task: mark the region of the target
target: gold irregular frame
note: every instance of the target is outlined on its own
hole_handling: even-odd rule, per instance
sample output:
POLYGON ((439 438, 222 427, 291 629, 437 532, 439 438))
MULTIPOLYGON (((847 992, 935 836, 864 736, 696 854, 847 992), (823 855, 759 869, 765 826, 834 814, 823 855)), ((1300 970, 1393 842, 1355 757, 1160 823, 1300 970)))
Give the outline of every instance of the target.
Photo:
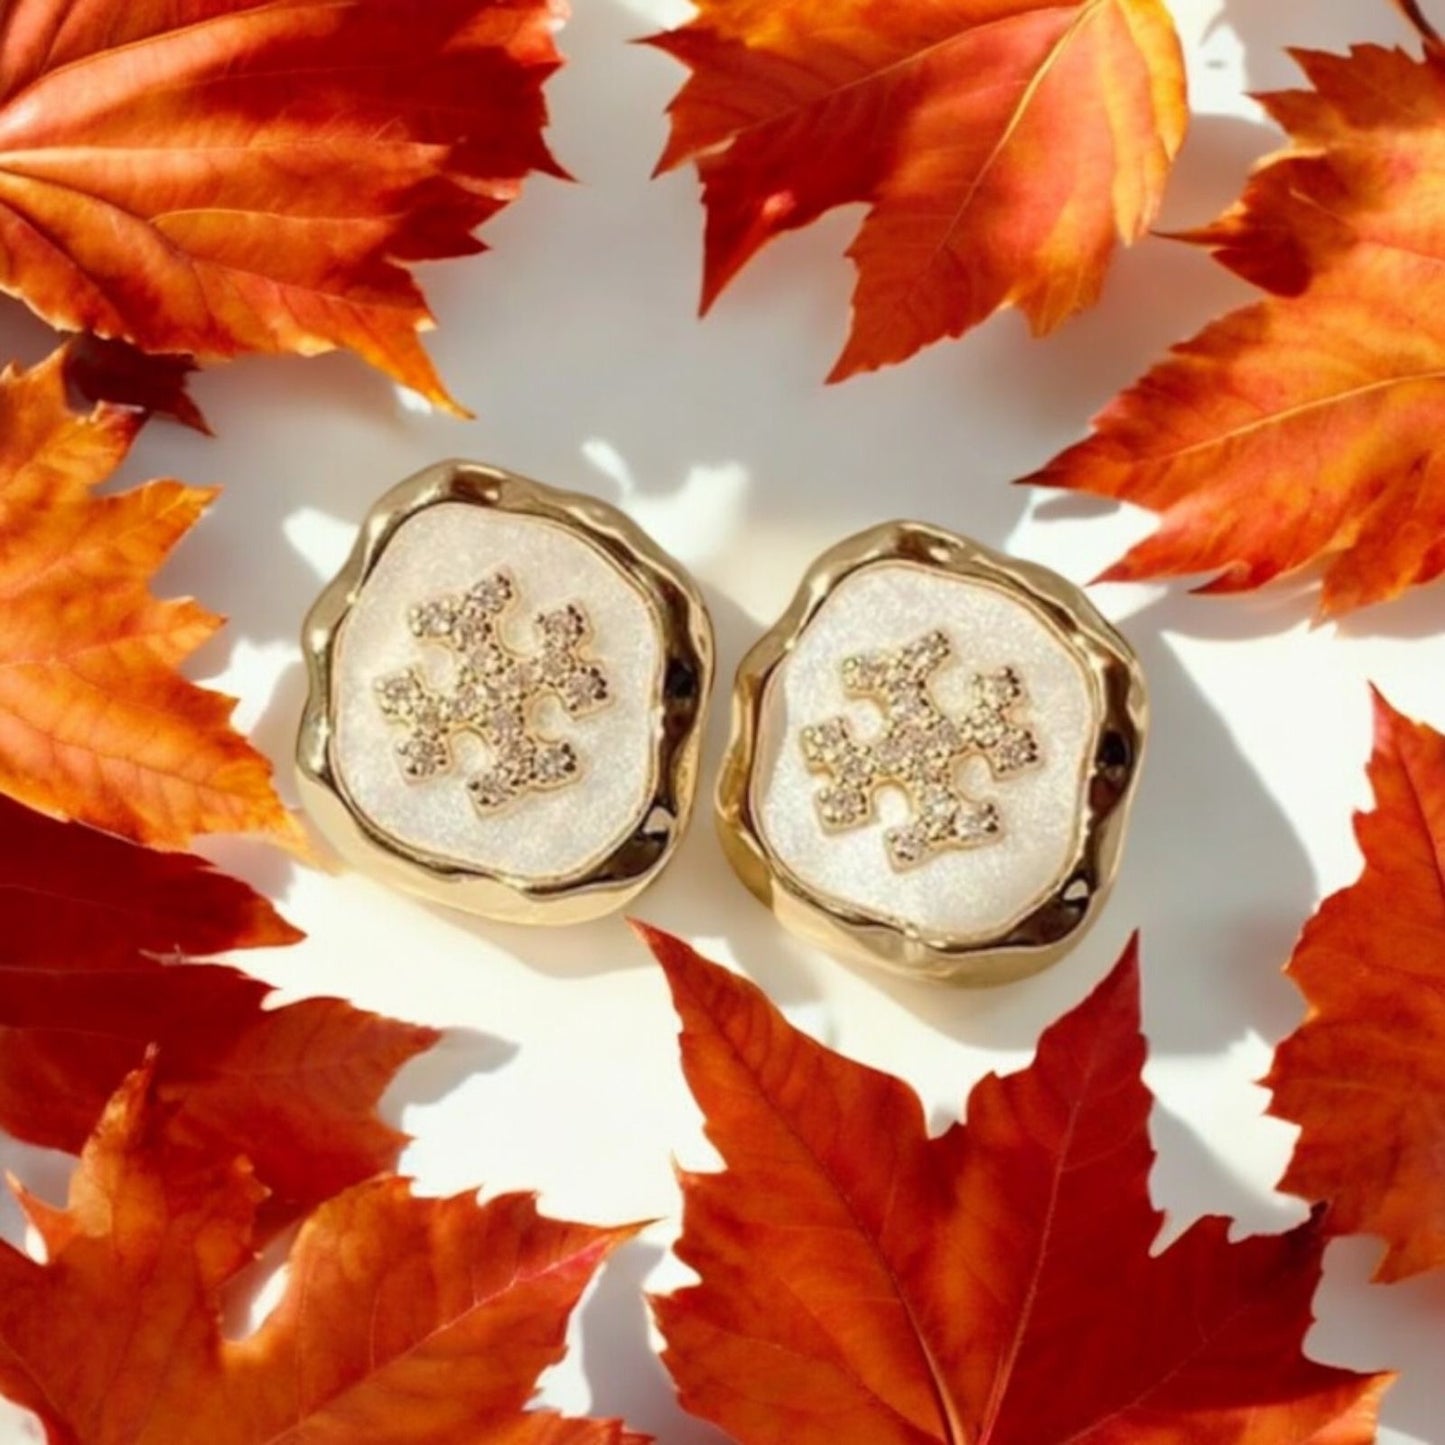
POLYGON ((451 460, 428 468, 387 492, 369 512, 347 563, 322 592, 304 622, 302 641, 310 686, 297 740, 296 767, 303 803, 321 831, 348 863, 384 882, 438 902, 502 922, 561 925, 587 921, 625 906, 663 870, 687 826, 695 795, 703 721, 712 685, 714 650, 711 620, 698 590, 682 569, 621 511, 592 497, 566 492, 483 464, 451 460), (656 615, 663 642, 653 795, 632 832, 585 876, 542 881, 470 868, 408 846, 373 825, 348 797, 333 758, 334 662, 341 628, 371 574, 400 527, 419 513, 438 504, 458 502, 549 522, 587 540, 632 580, 656 615))
POLYGON ((811 565, 783 618, 754 645, 739 666, 733 697, 731 735, 716 792, 716 820, 723 849, 744 884, 790 929, 829 951, 855 957, 904 975, 972 985, 991 985, 1015 980, 1044 969, 1062 957, 1095 919, 1117 872, 1147 731, 1148 703, 1142 668, 1127 641, 1101 616, 1081 590, 1046 568, 1004 556, 970 540, 923 523, 897 522, 869 529, 836 545, 811 565), (1084 666, 1094 698, 1096 724, 1081 793, 1085 815, 1076 853, 1052 895, 997 938, 964 942, 885 919, 809 890, 770 849, 754 815, 752 791, 765 693, 771 677, 837 585, 852 573, 886 561, 911 563, 998 588, 1029 602, 1084 666))

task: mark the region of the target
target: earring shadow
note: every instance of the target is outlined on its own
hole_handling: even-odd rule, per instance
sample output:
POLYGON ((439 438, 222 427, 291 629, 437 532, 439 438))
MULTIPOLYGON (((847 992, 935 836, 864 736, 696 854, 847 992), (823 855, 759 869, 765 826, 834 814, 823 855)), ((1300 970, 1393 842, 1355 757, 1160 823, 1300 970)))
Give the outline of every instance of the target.
MULTIPOLYGON (((965 990, 897 977, 845 959, 837 965, 852 970, 934 1032, 963 1045, 990 1049, 1032 1050, 1041 1031, 1081 999, 1114 962, 1130 932, 1142 929, 1148 1030, 1156 1054, 1211 1054, 1255 1030, 1272 1039, 1286 1033, 1300 1015, 1299 997, 1279 972, 1314 901, 1315 881, 1303 848, 1211 704, 1181 665, 1147 611, 1128 626, 1148 679, 1152 716, 1143 772, 1118 881, 1095 928, 1067 958, 1046 973, 1001 988, 965 990)), ((729 904, 718 919, 732 954, 747 961, 758 942, 753 922, 767 913, 740 900, 729 904)))

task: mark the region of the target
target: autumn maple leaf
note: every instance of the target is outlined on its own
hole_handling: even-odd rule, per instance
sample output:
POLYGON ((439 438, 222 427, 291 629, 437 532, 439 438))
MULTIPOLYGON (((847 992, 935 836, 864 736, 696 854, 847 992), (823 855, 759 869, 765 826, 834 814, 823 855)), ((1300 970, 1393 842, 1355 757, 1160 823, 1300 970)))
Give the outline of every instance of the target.
POLYGON ((1445 571, 1445 235, 1438 222, 1445 165, 1445 48, 1407 4, 1428 37, 1423 59, 1376 45, 1357 46, 1348 56, 1295 52, 1313 88, 1264 97, 1265 108, 1291 134, 1292 144, 1258 168, 1239 204, 1219 221, 1187 238, 1212 248, 1222 263, 1273 294, 1209 326, 1112 403, 1095 422, 1095 433, 1026 480, 1129 501, 1161 514, 1161 526, 1103 575, 1121 580, 1216 572, 1206 591, 1251 589, 1317 560, 1326 564, 1322 603, 1326 616, 1387 599, 1445 571))
POLYGON ((151 845, 179 849, 199 833, 251 831, 301 849, 302 831, 273 791, 270 763, 230 727, 233 700, 182 679, 176 667, 217 630, 221 621, 192 601, 159 601, 149 591, 150 577, 216 493, 161 480, 119 495, 96 497, 92 492, 124 459, 142 422, 133 414, 109 406, 78 416, 66 402, 63 351, 30 371, 7 370, 0 378, 0 791, 53 816, 73 819, 151 845))
POLYGON ((1303 932, 1287 970, 1309 1001, 1309 1017, 1278 1049, 1267 1084, 1274 1091, 1271 1112, 1303 1129, 1282 1187, 1303 1197, 1330 1201, 1329 1227, 1338 1233, 1373 1233, 1387 1242, 1377 1278, 1395 1280, 1445 1264, 1445 902, 1445 736, 1402 716, 1377 694, 1375 702, 1375 747, 1370 771, 1377 807, 1355 823, 1366 866, 1358 882, 1327 899, 1303 932))
POLYGON ((363 1184, 323 1206, 304 1225, 290 1254, 287 1292, 254 1336, 223 1339, 219 1318, 222 1285, 254 1254, 253 1214, 261 1193, 245 1164, 178 1147, 165 1131, 165 1112, 150 1099, 148 1074, 137 1070, 113 1100, 77 1171, 65 1212, 20 1196, 48 1251, 44 1266, 0 1244, 0 1391, 39 1416, 53 1445, 296 1445, 643 1445, 616 1423, 525 1411, 540 1372, 562 1356, 567 1319, 598 1266, 633 1230, 591 1228, 540 1217, 530 1197, 422 1199, 394 1177, 363 1184))
POLYGON ((432 320, 408 267, 418 260, 476 253, 475 229, 516 197, 529 171, 558 171, 543 141, 543 83, 560 62, 552 34, 566 12, 563 0, 14 0, 0 9, 0 286, 61 330, 87 330, 152 351, 221 359, 252 352, 311 354, 345 346, 438 403, 452 405, 417 336, 432 320))
POLYGON ((1188 118, 1180 42, 1159 0, 701 0, 696 20, 652 41, 694 71, 671 107, 672 133, 659 170, 696 159, 708 212, 704 309, 762 245, 842 204, 865 201, 872 207, 849 253, 858 267, 853 330, 831 379, 902 360, 930 342, 964 332, 1007 304, 1021 307, 1036 332, 1046 332, 1097 298, 1116 242, 1137 240, 1154 218, 1188 118))
POLYGON ((929 1139, 919 1098, 900 1081, 837 1056, 790 1027, 759 990, 662 934, 648 933, 683 1022, 682 1063, 726 1172, 684 1175, 684 1232, 676 1251, 701 1281, 655 1303, 683 1404, 747 1445, 1150 1445, 1196 1440, 1218 1445, 1353 1445, 1373 1440, 1378 1399, 1387 1381, 1309 1362, 1300 1352, 1321 1267, 1322 1233, 1313 1222, 1284 1235, 1230 1243, 1226 1219, 1203 1218, 1156 1256, 1150 1253, 1163 1220, 1148 1199, 1150 1098, 1139 1076, 1144 1060, 1134 948, 1092 998, 1043 1035, 1034 1064, 1011 1077, 987 1076, 972 1093, 965 1123, 929 1139))
POLYGON ((405 1137, 375 1116, 376 1103, 402 1064, 438 1041, 437 1032, 368 1014, 336 999, 309 999, 278 1008, 266 1007, 271 988, 227 966, 183 964, 177 960, 237 949, 286 945, 301 937, 249 888, 190 856, 152 852, 73 824, 61 824, 0 798, 0 1128, 35 1144, 78 1152, 117 1086, 144 1058, 149 1045, 159 1045, 155 1089, 169 1109, 172 1134, 227 1159, 245 1153, 270 1192, 268 1219, 282 1219, 394 1164, 405 1137))

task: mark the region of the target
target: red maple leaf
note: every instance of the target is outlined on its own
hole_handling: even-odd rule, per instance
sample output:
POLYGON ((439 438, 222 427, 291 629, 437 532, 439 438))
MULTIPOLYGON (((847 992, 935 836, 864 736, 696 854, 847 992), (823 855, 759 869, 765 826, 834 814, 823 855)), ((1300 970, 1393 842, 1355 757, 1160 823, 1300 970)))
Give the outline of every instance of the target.
POLYGON ((187 1149, 168 1134, 166 1111, 150 1098, 148 1072, 140 1069, 120 1089, 84 1154, 64 1212, 20 1196, 47 1249, 44 1266, 0 1243, 0 1392, 39 1415, 52 1445, 413 1445, 644 1445, 616 1423, 525 1410, 540 1372, 563 1356, 567 1320, 596 1269, 634 1230, 592 1228, 541 1217, 530 1197, 422 1199, 394 1177, 363 1184, 324 1205, 305 1222, 291 1252, 286 1293, 255 1335, 241 1340, 224 1339, 220 1325, 222 1287, 254 1254, 254 1211, 261 1194, 245 1162, 187 1149))
POLYGON ((1366 862, 1360 880, 1326 900, 1303 932, 1287 970, 1309 1002, 1309 1017, 1279 1048, 1267 1082, 1273 1093, 1271 1112, 1300 1126, 1302 1132, 1281 1187, 1307 1198, 1329 1200, 1328 1227, 1337 1232, 1378 1234, 1387 1245, 1377 1278, 1395 1280, 1445 1264, 1445 736, 1402 716, 1376 695, 1374 755, 1369 768, 1377 809, 1356 819, 1356 833, 1366 862))
POLYGON ((312 999, 268 1009, 270 987, 229 967, 161 961, 233 949, 288 944, 301 936, 245 885, 219 874, 198 858, 145 850, 77 825, 60 824, 0 798, 0 1127, 30 1143, 79 1151, 112 1093, 153 1044, 160 1048, 155 1089, 171 1108, 176 1137, 213 1148, 225 1159, 244 1152, 272 1194, 267 1211, 273 1218, 292 1213, 393 1165, 405 1137, 376 1118, 374 1107, 399 1066, 437 1041, 437 1032, 381 1018, 336 999, 312 999))
POLYGON ((1388 1381, 1314 1363, 1301 1354, 1321 1265, 1323 1233, 1313 1221, 1285 1235, 1230 1242, 1224 1218, 1203 1218, 1157 1256, 1151 1253, 1163 1219, 1148 1200, 1150 1149, 1136 955, 1132 946, 1095 995, 1043 1035, 1034 1063, 1016 1075, 984 1078, 970 1097, 966 1121, 930 1139, 919 1098, 899 1080, 839 1057, 792 1028, 753 985, 702 959, 680 941, 648 931, 683 1022, 682 1063, 726 1172, 684 1175, 685 1218, 678 1254, 701 1281, 654 1303, 683 1404, 747 1445, 943 1445, 1358 1445, 1373 1440, 1379 1396, 1388 1381))

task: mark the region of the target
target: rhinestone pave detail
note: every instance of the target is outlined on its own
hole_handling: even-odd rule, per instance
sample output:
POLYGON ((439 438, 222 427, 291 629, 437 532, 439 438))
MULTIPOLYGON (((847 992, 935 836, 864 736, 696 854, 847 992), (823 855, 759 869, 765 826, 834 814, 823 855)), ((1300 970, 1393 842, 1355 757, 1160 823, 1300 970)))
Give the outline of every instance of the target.
POLYGON ((532 654, 517 653, 500 637, 499 624, 516 599, 516 586, 509 572, 499 569, 461 596, 446 595, 410 608, 407 625, 415 638, 447 649, 457 661, 454 680, 446 690, 433 686, 422 667, 411 667, 376 680, 377 705, 387 718, 407 729, 395 749, 404 777, 419 783, 452 771, 454 737, 469 732, 481 739, 491 753, 491 766, 469 779, 466 786, 474 806, 484 815, 494 814, 528 792, 557 790, 581 777, 581 761, 571 743, 539 736, 528 717, 535 701, 553 695, 572 718, 594 712, 610 700, 604 671, 580 652, 591 631, 587 613, 575 603, 536 616, 540 647, 532 654))
POLYGON ((996 778, 1003 779, 1038 764, 1041 749, 1033 732, 1015 720, 1014 712, 1028 701, 1018 672, 1010 666, 972 677, 970 709, 960 719, 946 715, 933 696, 929 681, 953 653, 944 632, 935 630, 901 648, 851 656, 842 665, 842 681, 848 694, 873 700, 884 714, 884 730, 873 742, 859 742, 846 718, 838 717, 802 729, 801 746, 808 768, 833 780, 815 796, 818 816, 828 832, 852 831, 874 820, 877 792, 890 785, 906 792, 914 810, 908 823, 887 830, 883 842, 894 869, 913 869, 944 850, 982 846, 1002 836, 1003 823, 996 805, 970 800, 957 783, 958 766, 968 757, 982 756, 996 778))

